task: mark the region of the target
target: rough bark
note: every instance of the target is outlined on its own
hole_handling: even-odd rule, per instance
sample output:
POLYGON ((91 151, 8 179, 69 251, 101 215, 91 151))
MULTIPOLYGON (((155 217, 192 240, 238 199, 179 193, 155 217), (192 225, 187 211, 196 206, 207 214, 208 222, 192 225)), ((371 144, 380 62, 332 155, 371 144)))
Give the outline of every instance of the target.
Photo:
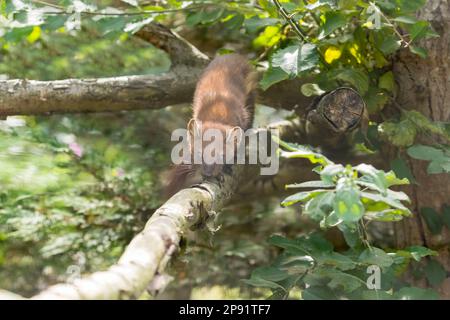
POLYGON ((0 81, 0 116, 17 115, 34 115, 41 114, 94 112, 145 109, 157 109, 167 106, 187 102, 191 96, 201 69, 194 67, 177 66, 167 73, 160 75, 130 76, 98 79, 72 79, 52 81, 12 80, 6 80, 0 81))
MULTIPOLYGON (((172 105, 191 102, 196 83, 205 65, 176 64, 166 73, 159 75, 139 75, 92 79, 71 79, 48 81, 42 81, 18 79, 0 81, 0 117, 15 115, 46 115, 56 113, 80 113, 148 109, 159 109, 172 105)), ((285 86, 277 86, 259 94, 258 102, 267 105, 291 110, 295 108, 305 108, 312 101, 298 93, 299 81, 287 81, 285 86), (296 92, 293 96, 291 92, 296 92)), ((189 60, 192 64, 194 60, 189 60)))
MULTIPOLYGON (((423 41, 420 45, 428 50, 428 57, 424 59, 412 54, 407 50, 400 52, 394 63, 394 71, 399 89, 397 101, 403 109, 417 110, 434 121, 450 121, 450 4, 448 0, 430 0, 419 14, 419 18, 430 21, 434 29, 440 34, 439 38, 423 41)), ((450 272, 450 234, 448 229, 444 226, 442 233, 438 235, 432 235, 427 228, 426 224, 419 214, 421 208, 430 207, 441 213, 444 203, 449 203, 450 189, 450 174, 427 174, 426 169, 428 162, 413 159, 409 159, 409 164, 418 184, 408 186, 408 192, 410 196, 415 214, 413 218, 404 220, 395 224, 395 230, 397 245, 401 247, 409 245, 425 245, 440 252, 438 259, 445 268, 450 272)), ((441 287, 442 296, 450 299, 450 278, 446 279, 441 287)), ((438 138, 421 136, 416 143, 431 144, 441 142, 438 138)), ((391 149, 390 157, 394 153, 391 149)))

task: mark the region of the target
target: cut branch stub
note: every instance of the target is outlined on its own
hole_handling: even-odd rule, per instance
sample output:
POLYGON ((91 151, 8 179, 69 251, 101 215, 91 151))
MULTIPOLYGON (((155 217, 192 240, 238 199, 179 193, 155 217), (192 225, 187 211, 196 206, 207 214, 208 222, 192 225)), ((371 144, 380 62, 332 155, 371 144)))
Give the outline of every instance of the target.
POLYGON ((316 145, 320 145, 326 148, 333 149, 341 149, 347 145, 350 136, 359 126, 364 126, 367 119, 365 102, 359 94, 354 90, 350 88, 342 87, 318 97, 312 104, 309 109, 306 116, 306 132, 310 143, 316 145))

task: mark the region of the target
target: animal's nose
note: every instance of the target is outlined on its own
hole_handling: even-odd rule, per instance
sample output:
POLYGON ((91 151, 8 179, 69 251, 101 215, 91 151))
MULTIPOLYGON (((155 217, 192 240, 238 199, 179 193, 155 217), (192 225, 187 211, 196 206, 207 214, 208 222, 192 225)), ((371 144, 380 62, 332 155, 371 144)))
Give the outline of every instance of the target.
POLYGON ((214 165, 208 164, 204 164, 202 168, 202 175, 205 177, 212 177, 214 172, 214 165))

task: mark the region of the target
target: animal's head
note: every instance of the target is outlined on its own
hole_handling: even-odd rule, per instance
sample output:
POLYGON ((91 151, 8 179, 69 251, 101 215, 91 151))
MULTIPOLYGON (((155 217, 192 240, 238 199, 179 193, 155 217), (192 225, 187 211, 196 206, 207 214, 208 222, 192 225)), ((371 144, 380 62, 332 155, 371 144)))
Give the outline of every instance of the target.
POLYGON ((202 176, 207 177, 217 177, 222 173, 228 159, 235 159, 237 147, 241 142, 243 137, 243 130, 239 127, 235 127, 215 122, 202 122, 191 119, 188 124, 188 128, 192 158, 195 166, 200 166, 202 176))

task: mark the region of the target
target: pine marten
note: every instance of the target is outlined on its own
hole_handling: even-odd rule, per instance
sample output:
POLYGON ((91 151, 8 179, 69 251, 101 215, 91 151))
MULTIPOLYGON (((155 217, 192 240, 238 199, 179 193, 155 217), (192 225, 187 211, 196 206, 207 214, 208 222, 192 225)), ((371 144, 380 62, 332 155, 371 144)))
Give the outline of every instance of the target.
MULTIPOLYGON (((247 130, 252 126, 254 114, 255 92, 257 80, 255 73, 245 57, 237 54, 230 54, 217 57, 210 63, 201 76, 197 84, 193 101, 193 116, 188 125, 191 149, 191 158, 194 158, 192 142, 197 133, 201 138, 203 151, 209 142, 203 140, 203 133, 208 129, 219 129, 224 138, 223 145, 224 150, 217 156, 225 157, 226 144, 237 143, 237 137, 232 135, 238 129, 247 130)), ((204 162, 200 165, 192 164, 183 164, 174 166, 169 176, 169 183, 166 189, 166 195, 169 196, 190 185, 201 182, 196 176, 199 172, 203 178, 219 177, 227 167, 219 163, 208 164, 204 162)))

